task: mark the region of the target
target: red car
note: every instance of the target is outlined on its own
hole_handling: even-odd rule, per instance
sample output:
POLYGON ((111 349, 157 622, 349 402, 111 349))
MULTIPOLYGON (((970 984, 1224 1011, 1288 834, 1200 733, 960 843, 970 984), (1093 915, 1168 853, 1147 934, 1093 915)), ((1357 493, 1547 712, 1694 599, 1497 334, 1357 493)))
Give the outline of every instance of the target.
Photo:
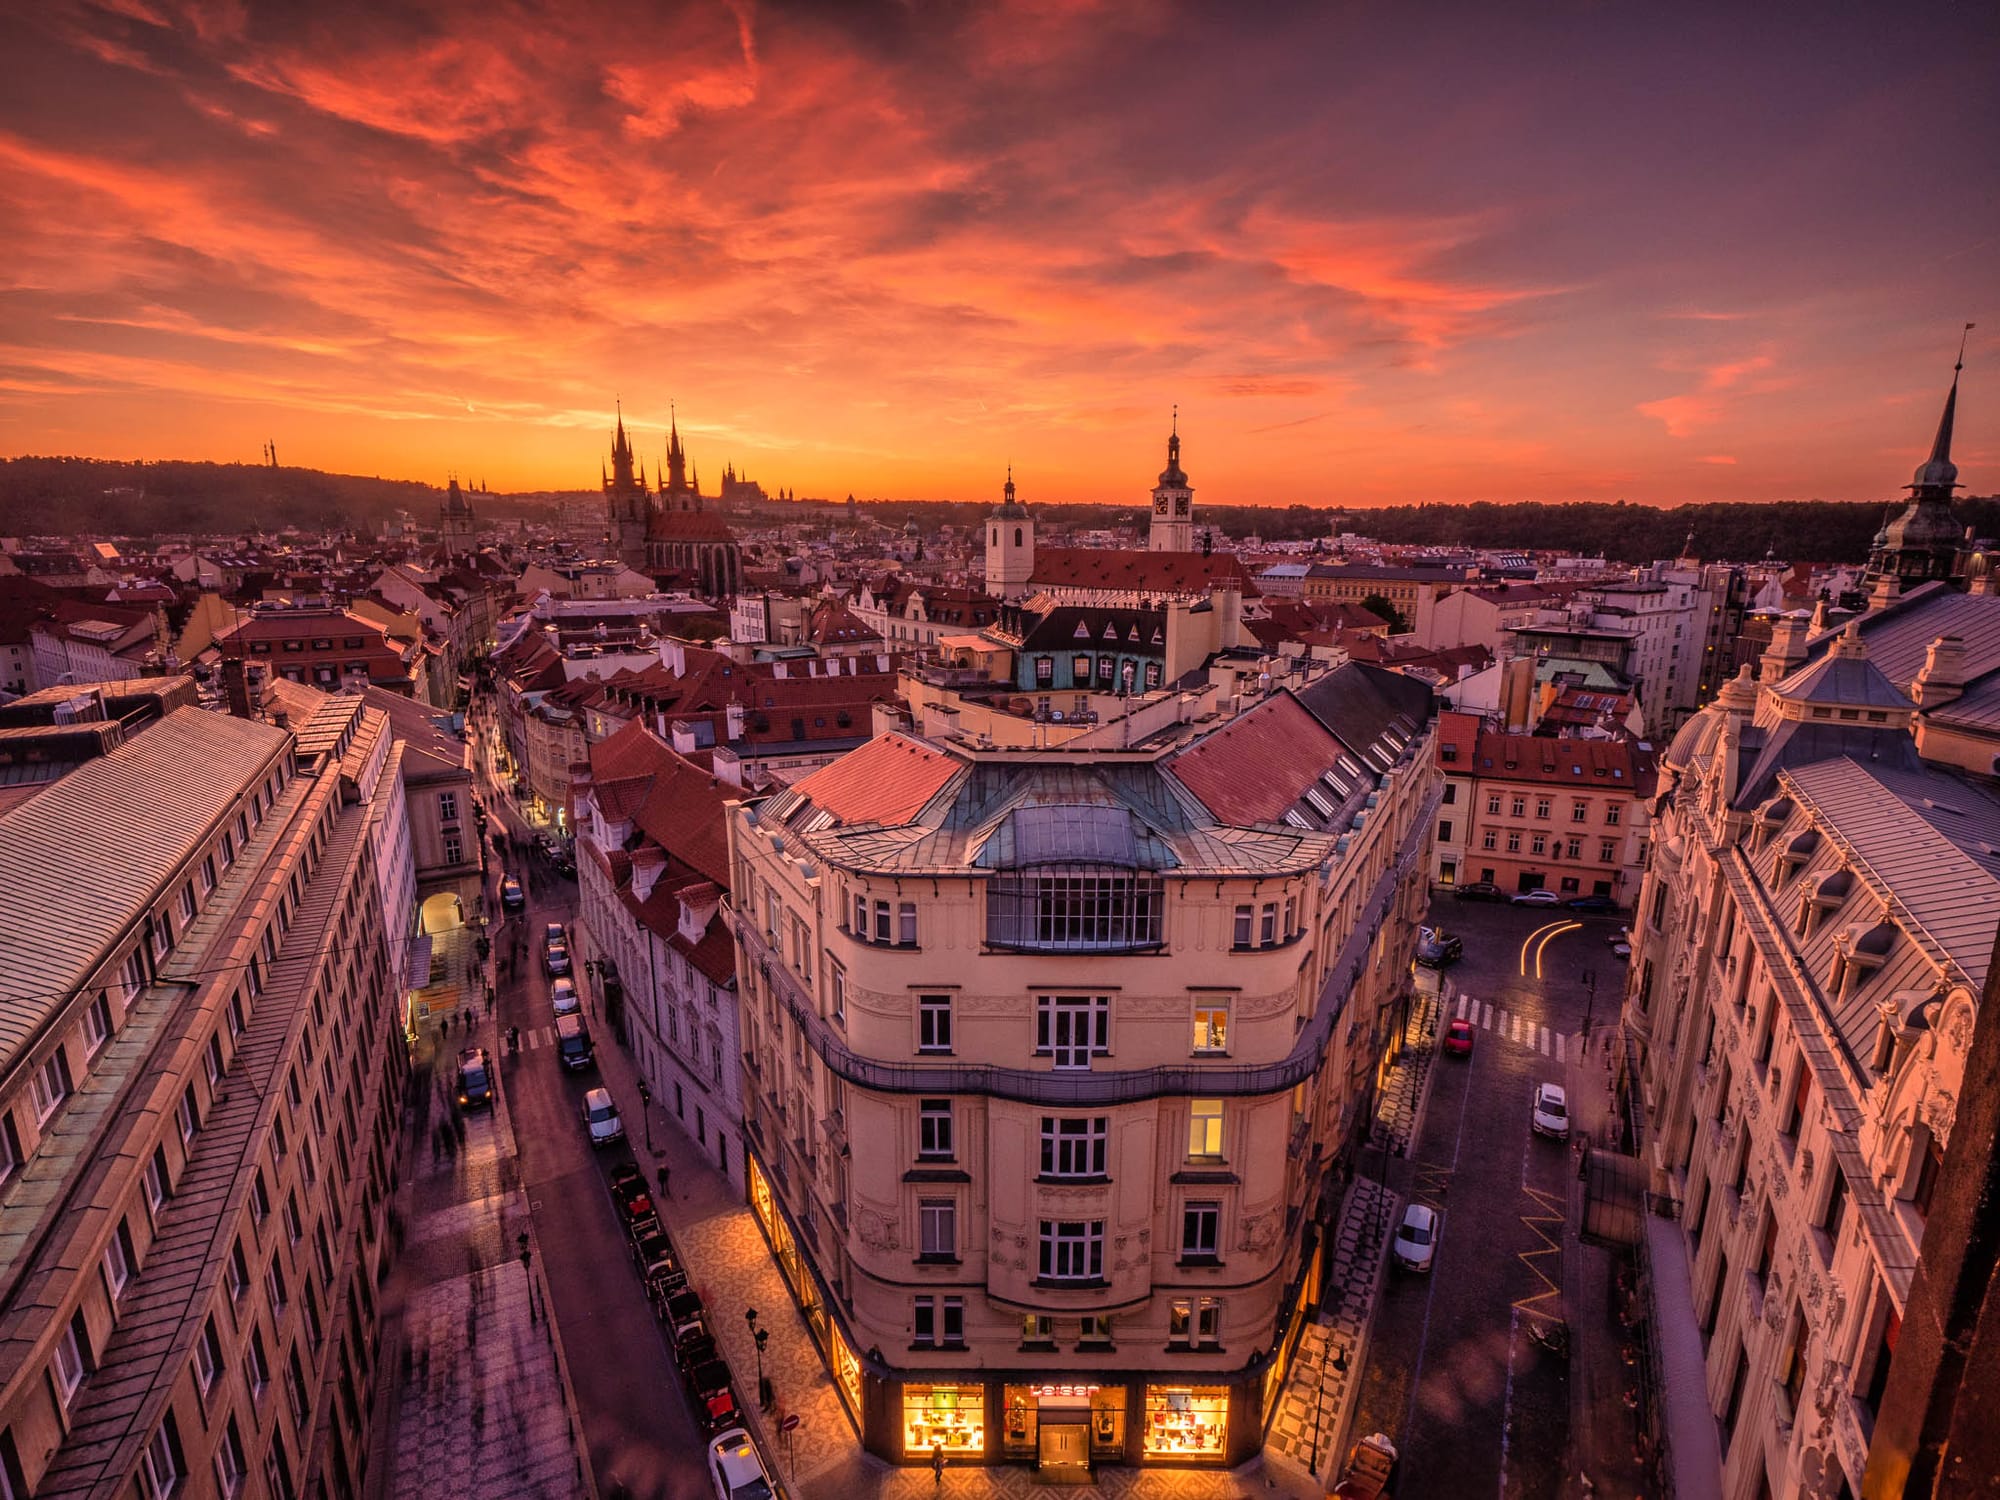
POLYGON ((1443 1040, 1443 1049, 1448 1053, 1459 1055, 1470 1055, 1474 1045, 1474 1030, 1470 1020, 1463 1018, 1449 1020, 1443 1040))

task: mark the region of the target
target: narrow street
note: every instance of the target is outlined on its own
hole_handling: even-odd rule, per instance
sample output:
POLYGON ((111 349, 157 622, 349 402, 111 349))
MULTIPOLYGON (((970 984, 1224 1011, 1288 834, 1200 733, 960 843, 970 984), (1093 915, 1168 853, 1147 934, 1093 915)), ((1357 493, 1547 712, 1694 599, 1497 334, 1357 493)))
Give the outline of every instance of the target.
MULTIPOLYGON (((573 1072, 562 1065, 550 1040, 553 1017, 541 955, 544 924, 573 921, 577 884, 553 872, 539 856, 510 853, 489 861, 490 910, 499 913, 498 886, 503 872, 520 878, 529 906, 493 929, 495 955, 514 958, 511 971, 499 983, 496 1052, 519 1147, 518 1171, 535 1223, 559 1334, 565 1347, 591 1464, 601 1494, 644 1500, 702 1500, 712 1492, 701 1440, 670 1348, 647 1299, 607 1189, 607 1174, 618 1162, 638 1159, 632 1148, 645 1136, 637 1099, 613 1091, 629 1135, 626 1144, 593 1151, 579 1119, 583 1093, 605 1081, 596 1069, 573 1072), (509 1027, 520 1027, 521 1050, 510 1057, 504 1040, 509 1027)), ((474 755, 493 828, 503 828, 516 839, 532 839, 529 830, 493 778, 490 753, 481 741, 474 755)), ((599 1053, 616 1046, 587 974, 574 975, 585 998, 585 1015, 599 1053)), ((678 1229, 669 1203, 665 1217, 670 1233, 678 1229)), ((468 731, 482 735, 480 719, 468 731)))
POLYGON ((1390 1163, 1389 1181, 1404 1197, 1434 1206, 1442 1216, 1435 1266, 1428 1276, 1391 1267, 1379 1302, 1351 1434, 1388 1433, 1403 1456, 1398 1491, 1405 1496, 1547 1497, 1561 1492, 1570 1422, 1568 1368, 1531 1337, 1536 1328, 1568 1317, 1578 1338, 1610 1336, 1590 1324, 1603 1310, 1563 1308, 1564 1253, 1575 1254, 1568 1204, 1575 1159, 1568 1144, 1535 1135, 1529 1126, 1533 1089, 1541 1082, 1562 1083, 1590 1002, 1584 972, 1595 971, 1602 1005, 1614 1005, 1623 973, 1605 941, 1618 922, 1543 908, 1461 903, 1446 895, 1433 904, 1432 917, 1465 942, 1465 958, 1449 970, 1457 995, 1446 1015, 1470 1020, 1475 1042, 1470 1056, 1439 1055, 1421 1135, 1406 1160, 1390 1163))

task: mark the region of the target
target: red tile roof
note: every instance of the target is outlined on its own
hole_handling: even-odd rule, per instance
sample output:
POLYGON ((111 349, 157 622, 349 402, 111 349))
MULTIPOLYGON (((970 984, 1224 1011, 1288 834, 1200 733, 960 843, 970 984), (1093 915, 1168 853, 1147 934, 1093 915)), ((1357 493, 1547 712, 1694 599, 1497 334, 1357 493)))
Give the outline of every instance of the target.
POLYGON ((635 721, 591 748, 592 783, 645 783, 642 797, 632 785, 619 785, 614 797, 637 827, 657 841, 673 859, 727 889, 729 873, 725 804, 740 797, 740 791, 686 761, 642 724, 635 721))
POLYGON ((959 761, 899 734, 891 733, 874 739, 798 782, 795 789, 844 823, 898 825, 908 822, 960 769, 959 761))
POLYGON ((1036 552, 1030 586, 1128 591, 1151 595, 1206 595, 1223 582, 1234 582, 1246 598, 1260 593, 1248 568, 1234 555, 1079 548, 1039 548, 1036 552))
POLYGON ((1654 782, 1654 753, 1629 740, 1552 737, 1484 731, 1479 734, 1470 763, 1461 767, 1481 779, 1552 786, 1619 790, 1638 795, 1651 795, 1654 782))
POLYGON ((1281 692, 1175 755, 1167 768, 1220 822, 1238 826, 1277 822, 1302 797, 1319 773, 1335 763, 1342 749, 1331 733, 1294 697, 1281 692))

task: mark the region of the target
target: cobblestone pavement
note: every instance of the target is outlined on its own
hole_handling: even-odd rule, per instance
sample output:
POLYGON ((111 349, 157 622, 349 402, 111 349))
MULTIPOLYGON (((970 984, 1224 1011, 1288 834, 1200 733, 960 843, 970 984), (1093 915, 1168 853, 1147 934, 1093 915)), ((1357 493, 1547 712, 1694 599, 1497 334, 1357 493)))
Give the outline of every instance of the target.
MULTIPOLYGON (((1326 1290, 1318 1319, 1304 1334, 1267 1441, 1267 1451, 1306 1469, 1309 1474, 1324 1479, 1341 1454, 1352 1389, 1364 1364, 1365 1343, 1398 1196, 1392 1187, 1363 1174, 1350 1183, 1331 1245, 1326 1290)), ((1405 1155, 1419 1125, 1435 1050, 1438 1022, 1448 998, 1416 995, 1403 1034, 1404 1049, 1378 1097, 1371 1145, 1361 1152, 1360 1166, 1382 1168, 1382 1141, 1397 1158, 1405 1155)))
MULTIPOLYGON (((474 1041, 496 1051, 491 1023, 481 1022, 468 1035, 457 1025, 443 1043, 428 1029, 415 1045, 410 1095, 406 1103, 406 1181, 395 1208, 403 1246, 384 1288, 385 1359, 396 1360, 400 1378, 384 1384, 367 1487, 371 1496, 503 1495, 531 1500, 580 1500, 595 1493, 574 1441, 573 1409, 540 1289, 516 1257, 516 1236, 530 1228, 526 1201, 519 1188, 510 1123, 504 1106, 460 1117, 451 1094, 455 1050, 474 1041)), ((433 944, 449 958, 431 992, 440 1017, 454 1010, 452 991, 483 997, 485 978, 467 943, 433 944)))

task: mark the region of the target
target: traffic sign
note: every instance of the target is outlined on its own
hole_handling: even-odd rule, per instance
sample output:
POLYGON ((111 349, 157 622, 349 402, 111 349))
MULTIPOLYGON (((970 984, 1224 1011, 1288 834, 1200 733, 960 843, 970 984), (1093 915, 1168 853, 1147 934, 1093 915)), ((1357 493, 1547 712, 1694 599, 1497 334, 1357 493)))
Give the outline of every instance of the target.
POLYGON ((801 1418, 797 1413, 785 1415, 780 1424, 780 1430, 785 1433, 790 1433, 796 1430, 801 1424, 801 1418))

